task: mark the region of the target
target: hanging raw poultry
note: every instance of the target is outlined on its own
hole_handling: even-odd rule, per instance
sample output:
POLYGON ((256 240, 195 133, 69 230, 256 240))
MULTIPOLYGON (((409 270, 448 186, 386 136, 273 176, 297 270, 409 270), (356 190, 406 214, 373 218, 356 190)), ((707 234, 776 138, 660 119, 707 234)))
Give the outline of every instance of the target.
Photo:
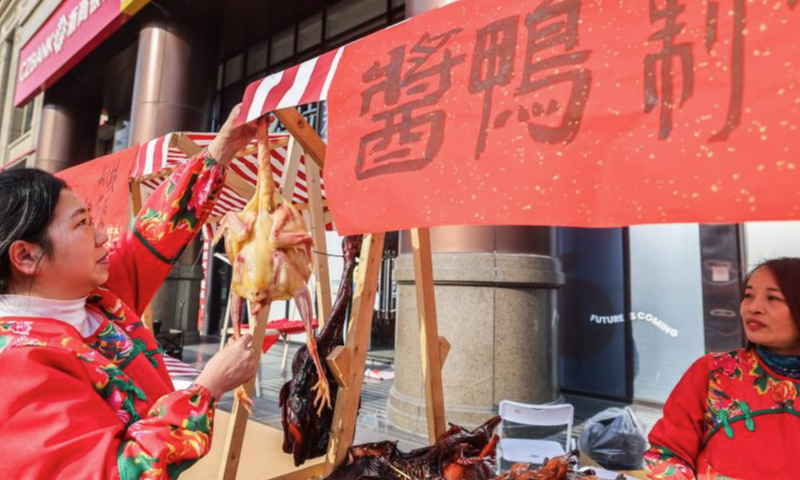
MULTIPOLYGON (((249 300, 250 315, 255 315, 273 301, 294 299, 302 318, 306 330, 308 351, 316 367, 318 382, 312 389, 317 393, 313 404, 321 411, 331 403, 328 381, 320 360, 313 331, 312 303, 307 284, 312 272, 312 240, 302 216, 295 207, 276 190, 270 165, 269 118, 262 118, 258 124, 258 180, 256 192, 242 212, 228 212, 222 220, 214 242, 224 235, 226 253, 233 268, 233 276, 231 286, 231 316, 234 328, 234 339, 240 335, 240 324, 243 299, 249 300)), ((248 408, 252 401, 241 387, 236 393, 248 408)))

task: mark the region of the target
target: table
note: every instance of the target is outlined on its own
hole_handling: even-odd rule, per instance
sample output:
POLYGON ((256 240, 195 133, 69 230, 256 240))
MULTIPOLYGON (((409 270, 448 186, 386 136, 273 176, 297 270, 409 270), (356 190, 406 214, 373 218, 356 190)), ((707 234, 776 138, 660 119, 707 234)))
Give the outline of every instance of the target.
MULTIPOLYGON (((305 480, 322 475, 324 457, 308 461, 301 467, 295 467, 291 456, 282 452, 283 432, 258 422, 248 420, 242 454, 236 480, 305 480)), ((180 476, 180 480, 217 480, 221 463, 226 435, 230 419, 229 412, 216 411, 214 434, 211 450, 207 456, 200 460, 180 476)))

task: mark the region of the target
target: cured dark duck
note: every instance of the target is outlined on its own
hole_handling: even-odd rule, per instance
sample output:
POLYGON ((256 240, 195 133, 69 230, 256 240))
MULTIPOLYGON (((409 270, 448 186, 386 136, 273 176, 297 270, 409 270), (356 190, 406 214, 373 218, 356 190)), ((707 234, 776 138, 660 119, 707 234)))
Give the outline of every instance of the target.
MULTIPOLYGON (((492 480, 599 480, 594 471, 588 470, 580 472, 576 471, 579 455, 579 450, 574 450, 573 452, 550 459, 546 459, 543 465, 537 468, 525 463, 515 463, 507 472, 492 480)), ((621 474, 615 480, 625 480, 625 476, 621 474)))
MULTIPOLYGON (((279 403, 282 413, 282 425, 284 433, 283 449, 285 453, 292 453, 296 467, 302 464, 308 459, 326 454, 333 417, 333 408, 316 408, 314 403, 317 394, 313 387, 320 383, 316 364, 307 347, 303 345, 295 355, 292 364, 292 378, 280 390, 279 403)), ((344 266, 338 292, 329 317, 321 330, 316 337, 317 354, 324 360, 337 346, 343 345, 343 337, 348 305, 352 296, 352 280, 357 258, 361 249, 362 236, 350 236, 343 239, 344 266)), ((335 403, 338 385, 326 363, 322 368, 326 376, 326 383, 330 385, 330 399, 335 403)))
MULTIPOLYGON (((591 470, 583 472, 575 471, 578 464, 578 451, 546 460, 542 466, 519 463, 515 464, 504 474, 496 476, 496 464, 495 453, 498 437, 491 434, 499 422, 499 417, 494 417, 474 431, 468 432, 455 425, 433 445, 405 453, 398 449, 395 442, 384 442, 355 446, 350 449, 345 460, 326 480, 599 480, 591 470)), ((620 475, 617 480, 624 480, 624 475, 620 475)))
POLYGON ((384 442, 352 447, 342 465, 333 472, 326 480, 481 480, 492 478, 495 462, 494 458, 497 439, 493 432, 500 421, 500 417, 494 417, 471 432, 456 426, 452 427, 440 437, 434 445, 414 450, 406 453, 399 450, 395 442, 384 442))

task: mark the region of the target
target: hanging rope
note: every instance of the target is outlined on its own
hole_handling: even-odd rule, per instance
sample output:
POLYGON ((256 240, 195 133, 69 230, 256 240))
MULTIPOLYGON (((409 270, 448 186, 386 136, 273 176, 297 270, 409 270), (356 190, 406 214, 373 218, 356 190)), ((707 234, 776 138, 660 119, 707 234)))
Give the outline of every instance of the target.
POLYGON ((325 256, 332 257, 344 258, 344 255, 332 254, 327 253, 315 250, 312 249, 312 252, 317 254, 325 256))

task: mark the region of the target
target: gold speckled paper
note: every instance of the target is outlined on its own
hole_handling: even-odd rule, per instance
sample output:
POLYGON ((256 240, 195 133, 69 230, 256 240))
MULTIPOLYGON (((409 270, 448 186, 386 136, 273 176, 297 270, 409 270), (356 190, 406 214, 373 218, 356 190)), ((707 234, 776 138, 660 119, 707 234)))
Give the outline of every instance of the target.
POLYGON ((577 1, 461 0, 346 46, 329 93, 329 146, 324 181, 338 230, 345 234, 456 224, 491 225, 515 224, 602 227, 671 222, 735 222, 800 218, 800 40, 800 8, 795 0, 645 1, 577 1))

